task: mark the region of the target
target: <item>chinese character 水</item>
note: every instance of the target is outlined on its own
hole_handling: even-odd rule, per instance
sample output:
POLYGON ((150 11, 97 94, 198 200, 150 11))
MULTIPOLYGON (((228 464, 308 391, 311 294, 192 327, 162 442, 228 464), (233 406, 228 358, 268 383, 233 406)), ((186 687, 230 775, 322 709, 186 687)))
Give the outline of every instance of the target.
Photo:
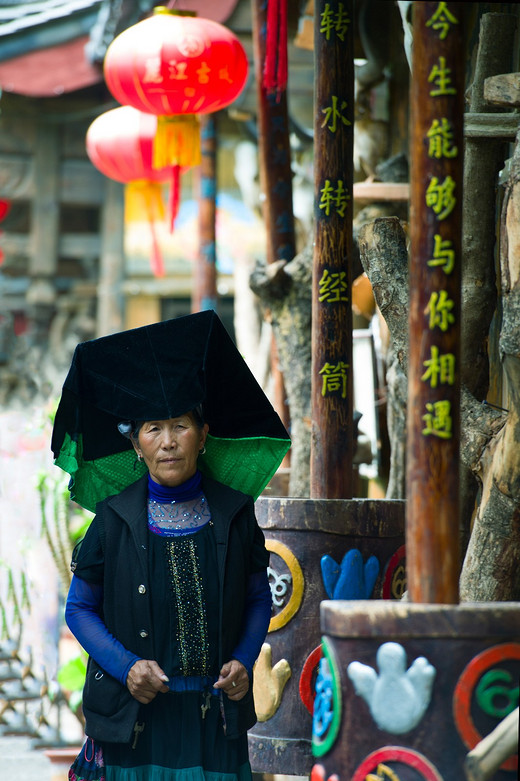
POLYGON ((334 95, 332 97, 332 105, 321 110, 324 115, 325 113, 325 118, 321 126, 322 128, 326 125, 331 132, 335 133, 338 126, 338 120, 341 120, 342 123, 347 126, 351 125, 351 122, 340 112, 347 107, 347 102, 342 100, 340 108, 338 108, 338 97, 334 95), (331 122, 331 124, 327 123, 331 122))

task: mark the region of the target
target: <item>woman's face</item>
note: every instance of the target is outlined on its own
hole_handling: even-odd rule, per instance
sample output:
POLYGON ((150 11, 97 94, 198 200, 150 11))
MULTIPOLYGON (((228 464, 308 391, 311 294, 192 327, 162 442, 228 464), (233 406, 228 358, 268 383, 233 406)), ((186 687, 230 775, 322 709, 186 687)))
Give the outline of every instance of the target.
POLYGON ((208 430, 207 424, 201 429, 196 423, 191 413, 187 413, 177 417, 164 420, 150 421, 143 423, 139 431, 137 441, 132 440, 137 454, 142 456, 148 468, 151 478, 159 484, 172 487, 182 484, 196 472, 199 451, 203 448, 208 430))

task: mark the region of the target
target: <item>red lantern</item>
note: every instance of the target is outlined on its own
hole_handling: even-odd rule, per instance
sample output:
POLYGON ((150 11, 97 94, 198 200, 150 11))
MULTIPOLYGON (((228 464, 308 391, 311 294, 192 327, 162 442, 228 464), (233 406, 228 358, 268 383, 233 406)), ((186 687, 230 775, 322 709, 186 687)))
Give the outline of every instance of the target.
POLYGON ((160 7, 153 10, 155 15, 132 26, 115 38, 108 48, 104 63, 104 74, 108 88, 119 102, 156 115, 200 114, 217 111, 231 104, 241 91, 247 78, 248 62, 243 46, 232 32, 217 22, 189 15, 183 15, 160 7))
POLYGON ((95 119, 87 131, 86 142, 87 153, 94 166, 109 178, 127 184, 141 195, 150 226, 152 238, 152 251, 151 264, 153 272, 156 276, 164 276, 164 267, 155 231, 155 220, 164 218, 164 209, 160 183, 172 179, 171 190, 171 202, 172 222, 178 207, 179 167, 165 167, 157 170, 152 166, 153 144, 157 126, 157 117, 141 112, 129 106, 123 106, 106 112, 95 119))
POLYGON ((244 86, 248 71, 247 56, 238 38, 229 30, 215 21, 196 17, 188 12, 176 12, 162 7, 154 8, 154 16, 137 23, 117 36, 109 46, 104 61, 105 80, 110 91, 119 102, 159 116, 158 131, 154 147, 154 166, 159 167, 169 164, 187 166, 200 164, 200 147, 198 114, 218 111, 233 102, 244 86))

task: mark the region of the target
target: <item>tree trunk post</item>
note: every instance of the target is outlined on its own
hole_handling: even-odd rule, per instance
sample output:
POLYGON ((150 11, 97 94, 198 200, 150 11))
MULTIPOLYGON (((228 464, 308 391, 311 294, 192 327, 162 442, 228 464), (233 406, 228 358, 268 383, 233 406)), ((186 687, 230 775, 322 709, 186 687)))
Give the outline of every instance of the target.
POLYGON ((464 57, 463 3, 420 2, 413 5, 414 38, 411 95, 411 238, 407 452, 407 580, 410 599, 415 602, 454 604, 458 602, 458 584, 460 565, 458 530, 459 502, 461 257, 462 231, 464 57))
MULTIPOLYGON (((263 83, 263 71, 266 47, 267 11, 267 0, 252 0, 252 20, 255 72, 257 88, 259 164, 263 213, 267 237, 266 259, 268 264, 280 260, 291 261, 296 253, 292 193, 291 153, 289 135, 289 124, 286 89, 282 89, 275 94, 269 94, 263 83)), ((273 405, 287 428, 290 414, 286 404, 283 380, 278 364, 276 348, 273 344, 271 363, 271 370, 274 381, 275 395, 273 405)))
POLYGON ((312 414, 311 429, 311 497, 340 499, 352 497, 354 436, 353 427, 352 328, 351 294, 352 274, 352 226, 354 90, 353 36, 354 16, 353 2, 328 2, 317 0, 314 10, 315 93, 314 135, 315 235, 312 293, 312 358, 311 381, 312 414))
POLYGON ((207 114, 201 116, 201 154, 200 177, 199 212, 199 252, 194 271, 194 281, 192 299, 192 313, 212 309, 217 311, 217 280, 216 257, 216 201, 217 179, 216 168, 217 146, 217 120, 215 114, 207 114))

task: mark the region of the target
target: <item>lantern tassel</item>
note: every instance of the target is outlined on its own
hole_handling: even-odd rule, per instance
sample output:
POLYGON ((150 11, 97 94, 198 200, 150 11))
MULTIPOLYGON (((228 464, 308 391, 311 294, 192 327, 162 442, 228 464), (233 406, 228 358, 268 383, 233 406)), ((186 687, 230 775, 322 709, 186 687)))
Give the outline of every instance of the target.
POLYGON ((155 277, 165 277, 165 268, 159 241, 157 236, 156 227, 157 220, 164 220, 165 212, 160 183, 146 180, 137 180, 127 185, 142 198, 144 205, 144 210, 147 216, 150 229, 151 239, 150 266, 155 277))
POLYGON ((170 189, 169 207, 170 227, 170 232, 173 233, 176 218, 179 212, 180 200, 180 176, 181 170, 179 165, 174 165, 172 168, 172 175, 170 189))
POLYGON ((287 44, 287 32, 288 28, 287 13, 287 0, 268 0, 267 10, 265 52, 263 75, 263 87, 269 93, 276 93, 278 100, 282 92, 286 90, 288 77, 287 44))
POLYGON ((201 157, 200 146, 200 132, 198 116, 191 114, 186 115, 158 116, 157 129, 154 141, 153 154, 153 167, 157 169, 169 166, 191 167, 199 165, 201 157))

